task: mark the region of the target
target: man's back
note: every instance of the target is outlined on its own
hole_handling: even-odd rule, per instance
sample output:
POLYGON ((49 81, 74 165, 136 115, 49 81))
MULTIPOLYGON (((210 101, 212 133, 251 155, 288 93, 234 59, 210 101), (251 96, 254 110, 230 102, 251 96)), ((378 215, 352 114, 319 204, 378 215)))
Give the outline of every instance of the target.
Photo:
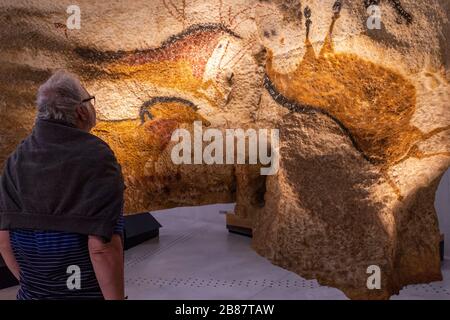
MULTIPOLYGON (((20 289, 17 295, 17 300, 50 299, 104 299, 102 294, 90 258, 88 247, 88 236, 74 233, 43 231, 17 229, 10 231, 10 240, 13 251, 20 268, 20 289), (69 290, 67 282, 72 272, 67 273, 69 266, 78 266, 80 271, 80 289, 69 290)), ((115 234, 123 235, 123 218, 122 216, 114 230, 115 234)))
POLYGON ((115 229, 120 224, 124 202, 123 194, 125 187, 121 170, 114 153, 106 143, 90 133, 96 122, 95 97, 91 96, 76 77, 60 70, 39 88, 37 99, 38 111, 35 124, 30 135, 23 140, 8 158, 0 178, 0 252, 8 267, 21 282, 18 299, 58 299, 89 298, 124 299, 123 269, 123 244, 115 229), (81 289, 68 286, 76 275, 69 272, 79 271, 81 289))
POLYGON ((88 237, 83 235, 72 233, 25 230, 10 230, 10 241, 17 261, 20 267, 20 289, 17 295, 17 300, 44 299, 65 299, 69 298, 78 299, 101 299, 103 297, 90 260, 88 248, 88 237), (67 268, 72 265, 77 265, 80 269, 81 286, 79 290, 69 290, 67 283, 70 274, 67 273, 67 268))

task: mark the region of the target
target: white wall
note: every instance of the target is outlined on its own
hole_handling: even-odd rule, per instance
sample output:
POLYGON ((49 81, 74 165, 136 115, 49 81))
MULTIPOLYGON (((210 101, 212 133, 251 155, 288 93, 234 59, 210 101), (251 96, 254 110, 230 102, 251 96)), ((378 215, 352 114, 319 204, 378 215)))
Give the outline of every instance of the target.
POLYGON ((441 233, 443 233, 445 237, 445 252, 444 252, 446 260, 450 260, 450 168, 444 175, 437 190, 436 195, 435 202, 435 206, 438 216, 441 233))
MULTIPOLYGON (((444 175, 440 183, 436 194, 435 203, 435 207, 438 215, 440 231, 445 235, 445 240, 446 244, 445 249, 445 256, 446 260, 450 260, 450 168, 444 175)), ((219 211, 228 211, 232 212, 235 204, 217 204, 213 205, 195 207, 177 208, 165 210, 164 211, 176 216, 177 212, 181 213, 189 210, 191 219, 195 220, 199 217, 206 219, 202 212, 209 211, 214 215, 219 213, 219 211)), ((213 219, 216 217, 210 217, 213 219)), ((157 211, 152 211, 156 213, 157 211)))

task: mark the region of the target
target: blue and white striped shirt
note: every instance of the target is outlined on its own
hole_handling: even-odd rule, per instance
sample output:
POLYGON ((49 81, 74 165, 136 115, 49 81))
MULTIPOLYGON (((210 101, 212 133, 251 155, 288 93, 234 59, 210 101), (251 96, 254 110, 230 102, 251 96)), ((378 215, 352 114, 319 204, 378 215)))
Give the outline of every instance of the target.
MULTIPOLYGON (((102 294, 90 259, 88 247, 88 236, 74 233, 15 229, 10 231, 10 240, 13 251, 20 268, 20 288, 17 295, 17 300, 70 299, 104 299, 102 294), (67 272, 70 265, 75 265, 80 268, 81 288, 70 290, 67 285, 67 281, 72 274, 67 272)), ((114 233, 123 235, 124 223, 123 215, 121 216, 115 228, 114 233)))

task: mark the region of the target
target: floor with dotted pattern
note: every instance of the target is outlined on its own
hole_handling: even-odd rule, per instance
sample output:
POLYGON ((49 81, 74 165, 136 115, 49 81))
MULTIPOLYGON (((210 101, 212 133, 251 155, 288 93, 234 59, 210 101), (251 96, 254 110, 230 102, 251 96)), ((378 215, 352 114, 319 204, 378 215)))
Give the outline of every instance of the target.
MULTIPOLYGON (((345 295, 337 289, 319 285, 316 280, 306 280, 293 273, 273 265, 267 260, 255 253, 250 247, 251 238, 228 233, 225 226, 225 212, 232 209, 233 205, 212 205, 203 207, 183 208, 152 212, 154 216, 162 225, 159 238, 150 240, 127 251, 125 255, 126 293, 130 299, 301 299, 346 299, 345 295)), ((443 299, 450 300, 450 261, 446 260, 442 266, 444 281, 408 286, 391 299, 443 299)), ((0 290, 0 299, 13 299, 18 287, 0 290)))

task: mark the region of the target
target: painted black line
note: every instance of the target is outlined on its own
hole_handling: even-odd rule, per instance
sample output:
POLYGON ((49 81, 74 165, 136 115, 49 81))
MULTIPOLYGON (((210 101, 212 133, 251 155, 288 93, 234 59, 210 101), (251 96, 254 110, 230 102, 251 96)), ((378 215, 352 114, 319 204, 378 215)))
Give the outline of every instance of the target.
POLYGON ((242 37, 224 25, 220 23, 204 23, 200 24, 195 24, 190 26, 181 32, 175 35, 171 36, 161 44, 160 49, 170 45, 175 42, 195 33, 207 31, 221 31, 226 33, 238 39, 242 39, 242 37))
POLYGON ((274 100, 280 105, 288 109, 289 111, 294 112, 308 114, 320 113, 332 119, 349 138, 351 141, 353 146, 365 159, 371 163, 373 162, 364 152, 360 147, 353 136, 349 129, 338 119, 334 116, 325 110, 321 108, 309 105, 304 104, 300 104, 294 101, 289 100, 278 91, 275 86, 270 79, 266 73, 264 79, 264 86, 274 100))
POLYGON ((242 37, 224 25, 219 23, 203 23, 201 24, 194 24, 177 34, 171 36, 163 42, 159 47, 153 48, 130 51, 125 51, 121 50, 117 51, 99 51, 95 49, 87 47, 78 47, 74 49, 75 53, 79 55, 81 58, 95 62, 108 62, 120 59, 130 55, 142 55, 152 51, 164 49, 174 43, 190 35, 197 33, 208 31, 218 31, 224 32, 238 39, 242 39, 242 37))
POLYGON ((145 121, 145 116, 147 115, 149 119, 153 119, 153 115, 151 114, 150 110, 152 106, 158 103, 165 103, 176 102, 181 103, 190 107, 195 111, 199 110, 198 109, 197 105, 190 101, 182 98, 169 96, 159 96, 151 99, 145 102, 140 108, 139 117, 140 115, 141 124, 143 124, 146 120, 145 121))

